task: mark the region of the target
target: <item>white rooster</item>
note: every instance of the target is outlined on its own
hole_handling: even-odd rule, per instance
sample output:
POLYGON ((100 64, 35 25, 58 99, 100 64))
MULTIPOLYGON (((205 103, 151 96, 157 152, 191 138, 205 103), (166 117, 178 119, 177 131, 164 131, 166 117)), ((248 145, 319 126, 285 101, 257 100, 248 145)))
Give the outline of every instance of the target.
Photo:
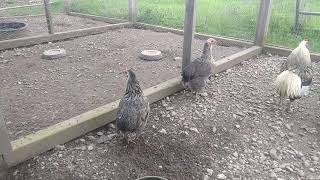
POLYGON ((294 49, 288 57, 287 61, 281 66, 281 74, 276 78, 275 83, 275 87, 277 92, 280 96, 280 104, 281 106, 284 99, 289 98, 290 101, 287 108, 287 111, 290 111, 291 103, 295 100, 300 98, 308 94, 308 91, 312 81, 313 75, 313 70, 309 51, 306 46, 307 46, 308 40, 303 40, 298 47, 294 49))

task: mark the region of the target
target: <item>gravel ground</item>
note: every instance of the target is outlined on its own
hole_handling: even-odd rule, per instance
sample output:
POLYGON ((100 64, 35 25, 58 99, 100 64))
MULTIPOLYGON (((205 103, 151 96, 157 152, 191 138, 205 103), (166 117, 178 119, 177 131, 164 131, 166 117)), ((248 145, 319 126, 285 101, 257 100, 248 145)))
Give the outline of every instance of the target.
POLYGON ((162 100, 152 105, 150 119, 143 137, 138 139, 136 143, 126 147, 114 135, 114 127, 111 123, 106 127, 97 130, 82 137, 32 159, 16 167, 12 172, 16 177, 27 179, 111 179, 116 180, 133 179, 146 175, 159 175, 173 180, 198 179, 210 180, 215 179, 229 179, 238 180, 243 179, 288 180, 307 179, 311 180, 320 179, 320 156, 319 137, 320 127, 319 96, 316 91, 319 87, 319 66, 316 67, 316 75, 312 89, 311 94, 295 102, 291 113, 281 111, 278 106, 274 104, 274 92, 271 84, 279 69, 281 57, 264 56, 247 61, 227 71, 212 79, 207 89, 208 94, 206 98, 197 99, 188 92, 183 91, 162 100), (103 144, 100 139, 109 139, 103 144))
MULTIPOLYGON (((171 78, 179 76, 181 67, 181 60, 174 61, 174 58, 182 55, 182 45, 183 37, 169 33, 160 33, 146 30, 128 29, 123 29, 92 36, 83 37, 67 41, 48 44, 37 45, 32 47, 22 48, 0 52, 0 76, 1 96, 4 100, 2 109, 5 113, 5 120, 12 140, 75 116, 113 101, 120 98, 123 94, 126 82, 125 65, 135 70, 142 84, 142 88, 147 88, 165 81, 171 78), (43 51, 52 48, 59 48, 66 48, 68 55, 65 59, 51 61, 41 59, 40 57, 43 51), (164 55, 163 59, 159 61, 148 62, 141 60, 137 57, 138 53, 146 49, 158 49, 162 51, 164 55)), ((218 46, 214 48, 214 57, 218 59, 242 50, 237 47, 226 47, 218 46)), ((198 55, 200 54, 204 41, 196 40, 193 52, 198 55)))
MULTIPOLYGON (((106 25, 109 23, 106 23, 85 18, 82 18, 60 14, 58 15, 52 15, 54 32, 61 32, 86 28, 96 27, 99 26, 106 25)), ((35 17, 14 18, 10 19, 0 19, 0 22, 15 21, 23 22, 27 23, 27 29, 18 34, 12 35, 8 35, 8 33, 5 34, 7 38, 6 39, 10 38, 11 39, 24 37, 31 36, 35 36, 39 35, 48 34, 47 24, 45 16, 37 16, 35 17)), ((4 37, 0 39, 4 40, 4 37)), ((1 32, 0 35, 1 37, 1 32)))

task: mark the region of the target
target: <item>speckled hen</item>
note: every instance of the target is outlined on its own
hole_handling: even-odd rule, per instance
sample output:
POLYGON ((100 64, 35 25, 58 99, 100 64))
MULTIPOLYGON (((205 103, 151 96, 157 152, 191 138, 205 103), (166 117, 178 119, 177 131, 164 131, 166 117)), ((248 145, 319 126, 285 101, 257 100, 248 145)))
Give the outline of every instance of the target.
POLYGON ((185 87, 190 90, 197 93, 203 93, 203 89, 206 87, 206 83, 212 72, 211 62, 212 56, 211 52, 212 48, 213 45, 216 44, 216 40, 212 38, 209 38, 205 43, 203 49, 201 57, 195 59, 187 66, 183 69, 182 76, 182 81, 185 87))
POLYGON ((126 90, 124 95, 119 104, 116 121, 117 132, 123 135, 127 142, 128 143, 134 139, 141 134, 147 122, 150 110, 149 103, 144 95, 136 76, 132 70, 128 70, 128 77, 126 90))

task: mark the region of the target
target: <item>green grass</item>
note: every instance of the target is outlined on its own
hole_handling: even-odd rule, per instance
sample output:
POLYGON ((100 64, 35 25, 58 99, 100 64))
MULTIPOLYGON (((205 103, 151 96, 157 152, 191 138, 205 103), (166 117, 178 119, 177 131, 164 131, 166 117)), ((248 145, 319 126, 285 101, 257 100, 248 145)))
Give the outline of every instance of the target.
MULTIPOLYGON (((197 19, 196 31, 204 33, 231 37, 248 40, 254 40, 256 25, 256 20, 258 12, 260 0, 198 0, 196 21, 197 19)), ((298 35, 293 34, 292 30, 295 14, 295 0, 273 0, 273 10, 267 39, 267 43, 289 47, 296 47, 299 42, 306 37, 312 40, 311 47, 312 51, 320 52, 320 17, 312 16, 307 17, 304 26, 304 30, 298 35)), ((182 29, 184 16, 184 6, 185 0, 137 0, 138 4, 138 21, 140 22, 182 29)), ((128 0, 72 0, 72 11, 77 12, 126 19, 128 18, 128 0)), ((306 0, 306 10, 315 11, 320 11, 320 0, 306 0)), ((59 10, 63 4, 61 0, 55 0, 59 2, 56 6, 56 9, 59 10)))

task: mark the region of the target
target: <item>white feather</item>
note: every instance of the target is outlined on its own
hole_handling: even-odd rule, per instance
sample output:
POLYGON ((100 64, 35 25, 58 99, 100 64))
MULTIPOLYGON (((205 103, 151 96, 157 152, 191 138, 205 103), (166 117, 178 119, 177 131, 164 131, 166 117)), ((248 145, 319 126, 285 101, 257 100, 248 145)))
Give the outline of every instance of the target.
POLYGON ((277 92, 280 96, 281 97, 285 98, 290 97, 299 97, 301 94, 301 78, 297 75, 292 72, 287 70, 288 71, 284 71, 279 75, 278 76, 275 81, 275 87, 277 92))

